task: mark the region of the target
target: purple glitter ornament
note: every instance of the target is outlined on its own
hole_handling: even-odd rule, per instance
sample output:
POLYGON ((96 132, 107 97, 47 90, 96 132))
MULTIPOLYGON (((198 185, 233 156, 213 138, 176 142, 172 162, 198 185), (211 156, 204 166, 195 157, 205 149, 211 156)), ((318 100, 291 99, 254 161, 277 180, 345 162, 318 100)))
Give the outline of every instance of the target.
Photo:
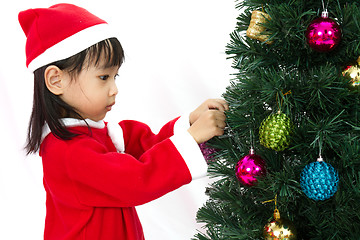
POLYGON ((312 49, 319 52, 328 52, 334 49, 338 45, 341 40, 341 35, 342 35, 340 27, 337 22, 330 18, 328 18, 328 13, 326 10, 322 13, 322 17, 316 19, 312 21, 308 27, 305 35, 307 40, 307 42, 312 49))
POLYGON ((251 149, 249 154, 245 156, 240 159, 236 166, 235 172, 238 179, 243 185, 248 186, 253 186, 257 183, 257 179, 256 177, 260 176, 264 176, 266 173, 266 164, 264 160, 258 155, 256 155, 253 149, 251 149))
POLYGON ((209 163, 214 160, 213 157, 214 153, 218 152, 217 151, 217 150, 213 148, 208 146, 206 141, 205 143, 204 141, 204 143, 199 144, 200 149, 204 157, 207 162, 208 163, 209 163))

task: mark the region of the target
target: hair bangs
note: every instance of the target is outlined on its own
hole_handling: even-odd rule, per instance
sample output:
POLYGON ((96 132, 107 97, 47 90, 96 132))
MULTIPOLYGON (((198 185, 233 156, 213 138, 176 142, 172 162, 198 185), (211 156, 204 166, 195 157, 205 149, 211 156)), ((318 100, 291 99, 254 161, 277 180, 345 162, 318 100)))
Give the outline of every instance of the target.
POLYGON ((87 56, 88 64, 96 66, 99 66, 103 68, 116 67, 120 67, 122 64, 124 60, 124 53, 121 45, 117 38, 111 38, 104 40, 92 46, 87 49, 87 56))

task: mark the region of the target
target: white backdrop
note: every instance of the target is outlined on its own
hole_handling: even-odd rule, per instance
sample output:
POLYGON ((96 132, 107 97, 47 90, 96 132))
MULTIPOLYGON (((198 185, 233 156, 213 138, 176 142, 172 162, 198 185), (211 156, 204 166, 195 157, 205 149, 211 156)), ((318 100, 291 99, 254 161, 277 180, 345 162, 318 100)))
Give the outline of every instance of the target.
MULTIPOLYGON (((229 34, 234 30, 237 14, 234 0, 184 0, 180 1, 164 0, 122 0, 112 1, 108 0, 96 1, 74 0, 69 2, 84 7, 113 25, 117 25, 119 39, 123 46, 126 54, 126 60, 119 73, 118 84, 119 92, 116 105, 108 115, 106 120, 134 119, 145 122, 156 132, 165 123, 181 114, 192 110, 208 98, 218 98, 223 93, 231 78, 232 69, 230 60, 226 60, 225 45, 230 41, 229 34)), ((45 194, 42 184, 42 172, 41 159, 34 155, 26 157, 23 148, 25 142, 28 120, 31 112, 33 76, 25 67, 25 38, 17 19, 18 12, 29 8, 46 7, 59 2, 47 0, 22 0, 18 1, 7 1, 1 8, 0 20, 1 24, 0 55, 0 100, 1 111, 0 126, 1 130, 0 143, 1 152, 0 163, 0 238, 5 240, 42 239, 45 213, 45 194)), ((196 211, 207 200, 204 191, 210 179, 204 177, 157 200, 137 208, 142 222, 147 240, 160 240, 164 239, 179 240, 190 239, 200 227, 195 220, 196 211)))

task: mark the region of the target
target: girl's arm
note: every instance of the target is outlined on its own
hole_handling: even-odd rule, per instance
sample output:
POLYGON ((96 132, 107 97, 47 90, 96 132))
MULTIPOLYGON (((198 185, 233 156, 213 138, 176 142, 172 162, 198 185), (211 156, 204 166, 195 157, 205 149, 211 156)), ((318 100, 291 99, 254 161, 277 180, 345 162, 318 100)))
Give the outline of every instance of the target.
POLYGON ((85 206, 100 207, 130 207, 140 205, 153 200, 190 182, 192 179, 190 172, 184 160, 170 139, 166 139, 160 143, 157 144, 137 158, 131 155, 114 152, 108 152, 108 149, 102 144, 90 137, 83 137, 64 142, 50 135, 47 139, 47 151, 43 153, 44 175, 44 183, 49 190, 59 202, 67 202, 70 206, 73 204, 80 204, 85 206))

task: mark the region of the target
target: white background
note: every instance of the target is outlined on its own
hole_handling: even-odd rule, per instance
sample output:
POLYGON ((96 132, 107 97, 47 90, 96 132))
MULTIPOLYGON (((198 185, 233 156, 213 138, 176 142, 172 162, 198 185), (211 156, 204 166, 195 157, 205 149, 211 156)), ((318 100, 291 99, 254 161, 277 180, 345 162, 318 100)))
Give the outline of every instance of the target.
MULTIPOLYGON (((111 0, 93 1, 78 0, 69 2, 86 8, 91 12, 116 26, 118 37, 126 53, 126 60, 119 73, 118 84, 119 92, 116 105, 108 115, 106 120, 133 119, 146 122, 156 133, 163 124, 183 113, 191 111, 208 98, 219 98, 232 78, 231 60, 226 60, 225 47, 230 40, 229 35, 235 28, 237 13, 234 0, 183 0, 179 1, 165 0, 111 0)), ((18 12, 29 8, 48 7, 59 2, 47 0, 22 0, 20 1, 7 1, 1 8, 0 21, 1 25, 0 52, 0 103, 1 109, 0 128, 0 238, 5 240, 42 239, 45 213, 45 194, 42 184, 42 172, 41 159, 35 155, 26 157, 23 147, 25 142, 28 122, 32 106, 32 97, 33 75, 25 68, 25 38, 17 19, 18 12)), ((166 239, 177 240, 190 239, 201 227, 195 222, 196 211, 202 206, 206 199, 204 192, 210 179, 204 177, 157 200, 137 208, 144 228, 146 240, 159 240, 166 239)))

